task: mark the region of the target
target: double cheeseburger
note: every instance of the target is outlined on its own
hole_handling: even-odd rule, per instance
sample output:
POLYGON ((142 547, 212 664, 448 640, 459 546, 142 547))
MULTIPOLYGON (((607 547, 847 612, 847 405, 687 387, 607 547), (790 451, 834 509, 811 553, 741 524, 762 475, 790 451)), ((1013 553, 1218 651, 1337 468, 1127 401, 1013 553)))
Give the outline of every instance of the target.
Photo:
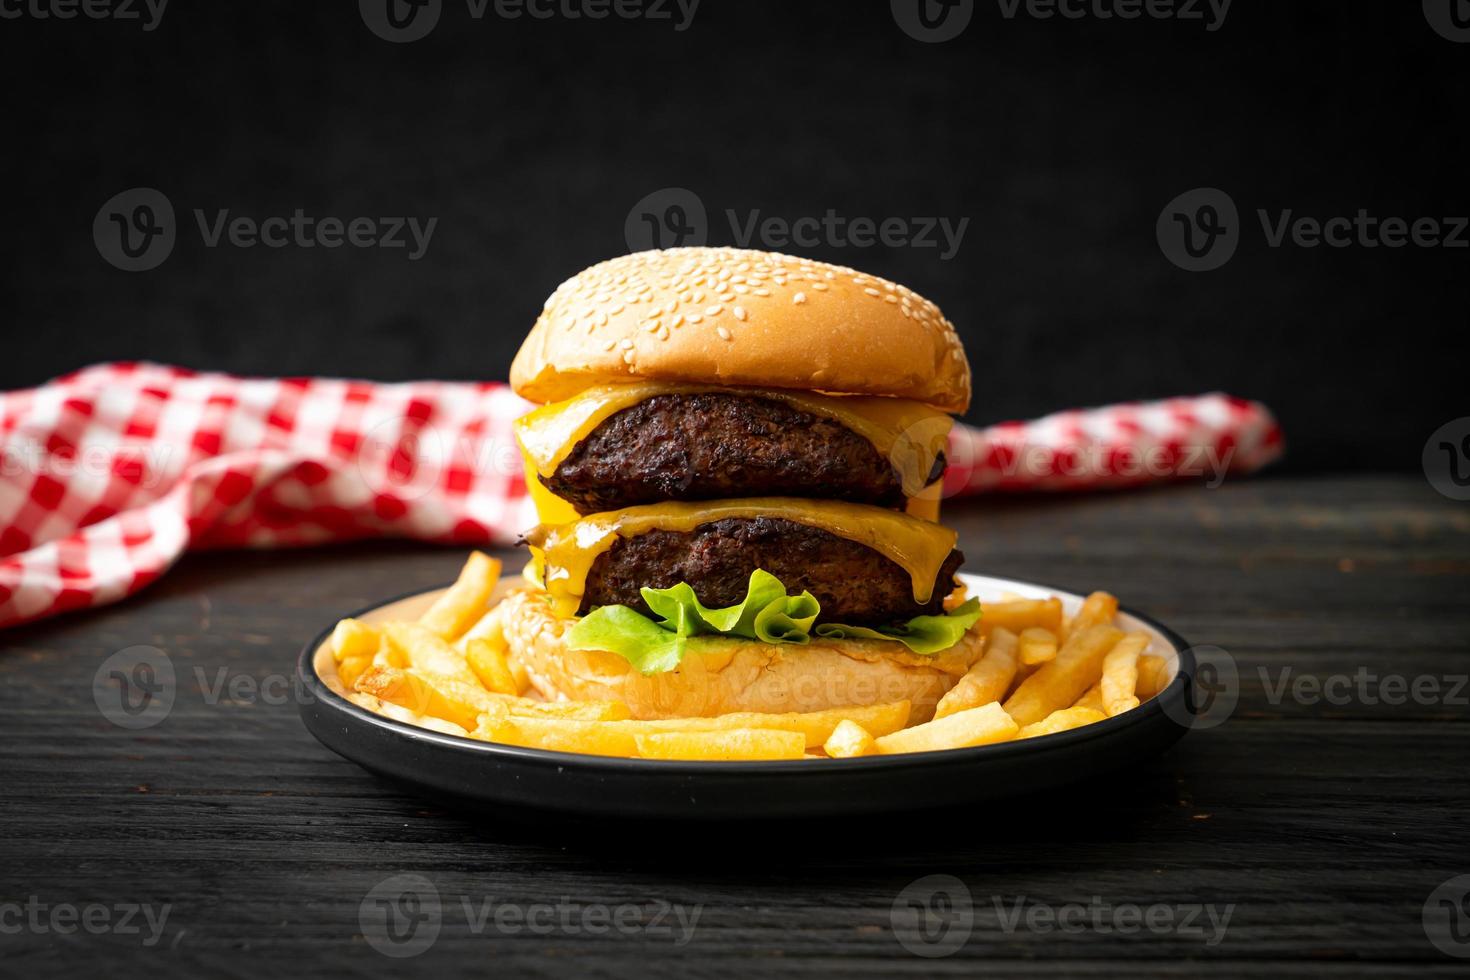
POLYGON ((510 595, 503 608, 507 642, 539 693, 550 700, 622 699, 638 718, 712 715, 738 711, 804 711, 909 699, 918 722, 981 655, 977 603, 963 601, 955 533, 936 522, 950 416, 970 402, 970 369, 952 325, 934 305, 903 286, 847 268, 768 252, 703 247, 644 252, 601 262, 562 284, 549 299, 511 367, 513 390, 542 406, 516 423, 539 525, 525 534, 534 558, 526 573, 534 584, 510 595))

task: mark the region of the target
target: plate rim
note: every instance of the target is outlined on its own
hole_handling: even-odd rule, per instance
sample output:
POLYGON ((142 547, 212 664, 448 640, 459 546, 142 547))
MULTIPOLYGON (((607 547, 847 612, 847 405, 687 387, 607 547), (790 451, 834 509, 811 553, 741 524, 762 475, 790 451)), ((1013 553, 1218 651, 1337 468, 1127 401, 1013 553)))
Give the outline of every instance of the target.
MULTIPOLYGON (((389 732, 472 757, 505 760, 559 769, 570 766, 607 774, 662 774, 668 776, 759 775, 784 778, 802 773, 876 772, 895 768, 943 766, 977 760, 980 755, 995 759, 1065 750, 1098 737, 1156 721, 1156 716, 1165 713, 1165 702, 1186 698, 1196 661, 1189 643, 1174 629, 1122 603, 1118 610, 1153 628, 1175 647, 1179 668, 1167 686, 1135 709, 1082 727, 1029 739, 955 749, 837 759, 806 758, 798 760, 728 761, 634 759, 499 744, 436 731, 371 712, 334 691, 315 669, 315 654, 335 630, 336 620, 308 640, 297 657, 297 679, 313 696, 299 707, 303 716, 317 703, 389 732)), ((453 585, 453 580, 385 598, 347 614, 342 618, 357 618, 383 607, 432 592, 443 591, 453 585)), ((1077 598, 1076 593, 1033 582, 963 571, 959 573, 1077 598)))

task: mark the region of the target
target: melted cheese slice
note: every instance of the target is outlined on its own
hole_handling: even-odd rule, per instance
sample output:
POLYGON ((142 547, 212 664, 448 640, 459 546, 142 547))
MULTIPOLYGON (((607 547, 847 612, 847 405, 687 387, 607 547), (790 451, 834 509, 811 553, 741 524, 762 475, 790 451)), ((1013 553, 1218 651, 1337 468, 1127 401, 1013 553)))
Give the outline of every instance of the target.
MULTIPOLYGON (((612 415, 658 395, 715 392, 754 396, 782 402, 794 408, 835 421, 869 441, 895 468, 906 496, 914 499, 923 493, 938 454, 943 451, 954 419, 916 401, 871 396, 828 396, 812 392, 777 389, 748 389, 643 382, 592 387, 569 400, 548 405, 528 413, 515 423, 516 434, 526 460, 528 485, 541 486, 535 475, 550 477, 576 446, 612 415)), ((937 488, 931 492, 936 502, 922 516, 937 519, 937 488)), ((558 523, 552 515, 542 514, 543 523, 558 523)))
POLYGON ((958 540, 954 530, 892 510, 844 502, 790 498, 751 498, 734 500, 659 503, 592 515, 557 527, 542 526, 527 534, 541 579, 560 616, 575 616, 585 593, 586 578, 595 560, 621 538, 630 538, 654 530, 690 532, 698 525, 726 518, 774 517, 813 527, 870 548, 902 567, 910 576, 915 602, 929 602, 938 573, 958 540))

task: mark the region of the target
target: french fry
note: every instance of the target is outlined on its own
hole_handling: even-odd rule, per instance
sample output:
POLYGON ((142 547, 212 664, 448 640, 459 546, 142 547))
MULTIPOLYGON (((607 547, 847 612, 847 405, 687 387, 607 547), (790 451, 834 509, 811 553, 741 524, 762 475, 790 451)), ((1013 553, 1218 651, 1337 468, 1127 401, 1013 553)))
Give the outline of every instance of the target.
POLYGON ((1136 632, 1125 635, 1106 655, 1103 661, 1100 685, 1102 699, 1106 713, 1111 717, 1135 708, 1140 702, 1135 692, 1137 686, 1139 657, 1150 641, 1146 634, 1136 632))
POLYGON ((1106 714, 1102 698, 1101 685, 1100 681, 1093 684, 1075 703, 1072 707, 1089 709, 1106 714))
POLYGON ((450 686, 454 682, 434 682, 410 671, 372 667, 357 679, 356 689, 417 713, 449 721, 469 731, 476 729, 479 716, 487 710, 485 705, 450 686))
POLYGON ((332 634, 332 648, 335 659, 339 662, 347 659, 365 656, 371 657, 377 650, 380 640, 377 631, 367 624, 353 618, 347 618, 338 622, 332 634))
POLYGON ((406 669, 409 665, 408 658, 405 652, 390 641, 386 635, 380 635, 378 648, 372 657, 372 666, 406 669))
POLYGON ((508 665, 517 686, 517 693, 523 695, 530 689, 531 685, 529 673, 523 662, 519 658, 507 653, 506 657, 508 665))
POLYGON ((1005 696, 1017 669, 1017 635, 1004 627, 995 627, 987 638, 985 653, 949 692, 943 695, 936 706, 934 718, 939 719, 962 711, 998 701, 1005 696))
POLYGON ((465 653, 468 666, 486 689, 493 692, 518 696, 519 689, 502 652, 485 639, 474 639, 466 646, 465 653))
POLYGON ((448 640, 456 638, 483 615, 501 571, 501 562, 477 551, 470 555, 456 581, 419 619, 421 625, 448 640))
POLYGON ((1124 634, 1112 626, 1090 626, 1073 632, 1062 646, 1054 660, 1040 666, 1005 702, 1004 709, 1022 726, 1033 724, 1043 719, 1053 711, 1073 705, 1091 685, 1100 679, 1103 658, 1124 634))
POLYGON ((637 754, 636 737, 610 723, 561 718, 508 715, 496 718, 486 714, 473 731, 474 737, 494 742, 549 750, 621 757, 631 757, 637 754))
POLYGON ((602 722, 624 721, 632 714, 626 704, 614 701, 546 703, 487 691, 477 683, 466 683, 450 678, 413 669, 403 670, 393 668, 371 667, 358 679, 355 689, 421 713, 443 718, 472 730, 476 727, 475 718, 480 714, 506 711, 513 717, 523 717, 602 722), (430 710, 431 704, 444 710, 430 710))
POLYGON ((823 745, 823 749, 830 758, 851 758, 872 754, 875 750, 875 740, 871 733, 860 725, 850 720, 843 720, 836 727, 823 745))
POLYGON ((1044 600, 1022 599, 982 604, 983 613, 979 624, 982 632, 988 633, 997 628, 1005 628, 1018 635, 1028 627, 1041 627, 1056 632, 1061 628, 1063 611, 1060 599, 1054 597, 1044 600))
POLYGON ((1056 733, 1080 727, 1107 719, 1107 715, 1094 709, 1082 707, 1072 707, 1054 711, 1041 721, 1022 728, 1016 736, 1018 740, 1056 733))
POLYGON ((349 690, 346 696, 353 703, 367 710, 377 713, 381 713, 384 706, 380 699, 364 692, 349 690))
POLYGON ((454 647, 463 653, 466 649, 471 640, 485 640, 503 651, 506 649, 503 620, 503 612, 500 606, 496 605, 483 614, 470 628, 453 642, 454 647))
POLYGON ((695 717, 619 722, 619 727, 634 734, 704 733, 744 729, 793 731, 802 734, 807 748, 821 747, 843 721, 850 721, 859 725, 872 735, 879 736, 902 730, 908 722, 911 710, 911 701, 903 700, 879 705, 845 707, 812 712, 795 712, 774 714, 747 712, 730 713, 711 717, 695 717))
POLYGON ((372 665, 373 658, 369 655, 348 657, 340 662, 337 666, 338 677, 345 689, 352 690, 358 677, 372 665))
POLYGON ((895 754, 977 746, 1013 739, 1020 727, 995 701, 983 706, 964 710, 937 720, 911 727, 875 740, 875 748, 879 754, 895 754))
POLYGON ((1020 662, 1025 665, 1032 666, 1047 662, 1055 658, 1058 647, 1058 641, 1056 635, 1043 627, 1028 627, 1021 632, 1019 639, 1020 662))
POLYGON ((629 719, 632 713, 625 703, 618 701, 594 701, 541 702, 523 698, 492 694, 491 697, 504 703, 513 717, 533 717, 581 721, 620 722, 629 719))
POLYGON ((1138 681, 1135 693, 1140 700, 1147 700, 1155 696, 1169 681, 1166 671, 1167 660, 1162 656, 1153 654, 1145 654, 1139 658, 1138 669, 1138 681))
POLYGON ((714 732, 683 732, 634 736, 637 751, 640 756, 651 759, 728 761, 801 759, 805 756, 806 738, 799 732, 770 729, 734 729, 714 732))
POLYGON ((1069 635, 1081 632, 1095 626, 1112 624, 1118 609, 1118 600, 1109 593, 1097 591, 1090 594, 1077 614, 1071 621, 1069 635))
POLYGON ((481 683, 468 665, 465 658, 437 633, 420 623, 390 622, 383 624, 382 629, 389 642, 406 660, 408 666, 423 672, 478 687, 481 683))

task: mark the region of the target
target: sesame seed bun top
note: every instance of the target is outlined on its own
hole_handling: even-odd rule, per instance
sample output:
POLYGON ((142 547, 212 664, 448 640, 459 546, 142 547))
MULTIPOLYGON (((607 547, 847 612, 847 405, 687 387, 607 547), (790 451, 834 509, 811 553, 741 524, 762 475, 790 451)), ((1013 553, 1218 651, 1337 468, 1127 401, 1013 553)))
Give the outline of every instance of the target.
POLYGON ((561 284, 549 299, 512 365, 510 378, 514 391, 536 402, 562 401, 593 385, 636 380, 782 388, 909 398, 955 414, 969 408, 971 371, 955 329, 935 305, 904 286, 841 266, 769 252, 728 248, 692 247, 636 253, 599 263, 561 284))

